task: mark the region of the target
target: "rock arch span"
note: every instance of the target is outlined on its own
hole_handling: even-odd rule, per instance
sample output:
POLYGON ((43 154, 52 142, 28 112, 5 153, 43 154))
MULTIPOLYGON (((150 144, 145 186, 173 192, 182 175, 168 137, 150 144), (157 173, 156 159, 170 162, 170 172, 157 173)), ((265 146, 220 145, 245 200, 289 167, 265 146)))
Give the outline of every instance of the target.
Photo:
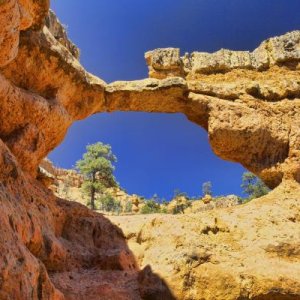
MULTIPOLYGON (((214 152, 223 159, 239 163, 262 178, 271 187, 277 186, 283 178, 300 180, 300 66, 300 32, 296 31, 264 41, 254 52, 222 50, 211 54, 199 52, 180 56, 179 49, 167 48, 147 52, 145 56, 149 69, 150 78, 129 82, 116 82, 109 84, 86 72, 79 63, 77 48, 68 40, 64 30, 52 12, 48 16, 44 27, 40 17, 31 20, 35 25, 29 29, 23 23, 21 14, 19 24, 10 24, 20 30, 20 35, 14 33, 10 38, 11 48, 1 48, 8 53, 5 61, 1 62, 0 92, 1 102, 1 115, 0 134, 2 139, 9 147, 25 170, 35 174, 38 165, 42 158, 62 141, 68 128, 73 121, 85 118, 94 113, 118 111, 134 111, 176 113, 184 113, 188 119, 203 127, 208 131, 210 143, 214 152)), ((4 12, 15 13, 12 6, 4 12)), ((7 35, 11 28, 6 24, 7 35)), ((5 13, 0 18, 5 22, 5 13)))

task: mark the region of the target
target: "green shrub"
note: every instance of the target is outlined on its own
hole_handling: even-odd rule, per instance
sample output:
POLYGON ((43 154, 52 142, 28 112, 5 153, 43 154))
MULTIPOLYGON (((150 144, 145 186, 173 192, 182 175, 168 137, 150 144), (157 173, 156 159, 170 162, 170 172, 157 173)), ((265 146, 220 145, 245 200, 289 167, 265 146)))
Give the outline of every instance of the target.
POLYGON ((167 214, 168 212, 168 211, 166 207, 162 207, 164 208, 161 208, 160 212, 163 214, 167 214))
POLYGON ((244 193, 248 195, 248 197, 242 201, 244 203, 253 199, 258 198, 265 195, 270 192, 270 190, 264 183, 264 182, 252 173, 250 172, 245 172, 242 177, 242 183, 241 187, 242 187, 244 193))
POLYGON ((130 201, 126 202, 126 203, 124 211, 127 213, 131 213, 132 211, 132 203, 133 202, 130 201))
POLYGON ((181 192, 180 189, 178 189, 178 188, 174 190, 174 193, 173 198, 184 197, 188 198, 188 196, 186 192, 181 192))
POLYGON ((182 199, 178 198, 176 200, 176 204, 172 210, 172 214, 180 214, 180 213, 184 214, 185 209, 191 206, 191 201, 186 199, 186 201, 182 201, 182 199))
POLYGON ((119 214, 122 210, 121 204, 120 201, 115 200, 111 195, 104 195, 99 199, 100 209, 107 212, 111 212, 119 214))
POLYGON ((160 211, 160 205, 155 201, 151 199, 151 200, 146 201, 144 206, 142 207, 141 212, 143 214, 159 213, 160 211))

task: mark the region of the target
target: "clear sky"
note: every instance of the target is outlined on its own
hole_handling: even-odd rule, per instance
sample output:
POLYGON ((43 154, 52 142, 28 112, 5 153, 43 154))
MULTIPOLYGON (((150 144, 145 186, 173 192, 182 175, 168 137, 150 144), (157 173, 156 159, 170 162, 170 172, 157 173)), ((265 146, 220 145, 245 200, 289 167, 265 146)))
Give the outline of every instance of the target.
MULTIPOLYGON (((209 52, 224 48, 236 50, 253 50, 266 38, 300 28, 300 0, 100 0, 52 0, 52 7, 62 22, 67 26, 69 36, 81 51, 81 62, 86 69, 108 82, 119 80, 133 80, 147 77, 147 69, 144 59, 144 52, 161 47, 176 47, 181 48, 182 53, 196 50, 209 52)), ((87 144, 99 141, 111 144, 114 152, 118 158, 115 175, 121 186, 131 193, 136 193, 149 197, 155 193, 162 197, 170 198, 177 187, 192 196, 200 195, 202 183, 206 181, 212 181, 214 195, 235 193, 240 194, 241 176, 244 170, 240 165, 224 161, 214 155, 209 145, 206 132, 186 119, 184 115, 132 113, 99 114, 74 124, 69 131, 65 141, 48 156, 55 164, 70 169, 81 156, 87 144)))

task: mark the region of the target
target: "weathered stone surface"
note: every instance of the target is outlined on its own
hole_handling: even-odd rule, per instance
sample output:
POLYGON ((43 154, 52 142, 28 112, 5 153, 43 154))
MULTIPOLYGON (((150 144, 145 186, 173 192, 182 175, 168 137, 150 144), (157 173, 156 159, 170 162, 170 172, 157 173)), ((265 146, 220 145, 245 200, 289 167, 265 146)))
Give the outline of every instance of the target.
POLYGON ((43 25, 45 21, 45 17, 48 15, 50 4, 50 0, 38 0, 40 1, 32 0, 17 0, 18 3, 20 8, 21 18, 21 25, 20 29, 23 30, 30 28, 35 29, 35 30, 40 29, 43 25))
POLYGON ((237 196, 233 195, 223 196, 215 198, 210 197, 212 196, 207 195, 200 200, 195 200, 191 202, 191 206, 186 209, 184 213, 196 213, 215 209, 233 207, 240 204, 237 196))
POLYGON ((294 31, 279 37, 272 38, 264 42, 254 52, 222 50, 212 54, 197 52, 180 57, 177 49, 168 48, 151 51, 146 53, 146 60, 149 66, 149 76, 156 78, 167 78, 174 75, 174 69, 186 82, 190 93, 182 111, 189 119, 208 129, 210 143, 215 153, 219 156, 227 160, 238 162, 259 176, 271 187, 276 187, 285 178, 299 178, 300 154, 299 125, 300 101, 300 67, 299 63, 300 47, 300 31, 294 31))
POLYGON ((183 76, 183 64, 180 57, 180 49, 176 48, 164 48, 162 49, 158 49, 151 51, 145 53, 145 57, 147 64, 149 67, 149 77, 161 79, 168 77, 172 77, 183 76))
POLYGON ((180 299, 294 299, 300 298, 299 242, 300 122, 299 76, 300 46, 300 32, 296 31, 264 42, 253 52, 221 50, 213 54, 197 52, 180 57, 178 49, 151 51, 146 56, 152 78, 133 82, 117 82, 108 85, 100 79, 86 72, 77 60, 78 52, 66 38, 63 28, 53 19, 44 26, 50 1, 5 0, 0 2, 0 206, 0 298, 8 300, 40 299, 47 300, 108 298, 119 299, 174 299, 168 284, 180 299), (101 215, 93 213, 80 205, 57 198, 36 179, 41 160, 62 141, 71 123, 96 113, 119 110, 155 112, 184 113, 188 118, 206 129, 214 152, 222 158, 240 163, 258 175, 271 187, 280 186, 271 195, 243 207, 207 212, 193 216, 172 217, 172 222, 162 217, 152 220, 137 234, 136 228, 131 236, 126 234, 139 261, 144 265, 148 263, 166 279, 167 285, 148 267, 141 272, 120 230, 101 215), (186 249, 185 245, 195 246, 197 253, 186 249))
POLYGON ((39 95, 15 86, 3 76, 0 73, 0 97, 1 101, 0 120, 0 137, 13 152, 15 156, 22 165, 24 170, 30 171, 33 175, 37 170, 37 166, 42 158, 46 155, 51 148, 53 149, 56 145, 62 141, 66 133, 67 129, 72 124, 72 119, 63 106, 59 105, 56 100, 48 101, 39 95))
POLYGON ((5 65, 16 57, 18 49, 19 39, 19 34, 21 30, 24 30, 30 27, 37 28, 41 26, 44 21, 45 16, 48 14, 49 4, 49 0, 32 1, 30 0, 2 0, 0 3, 0 67, 5 65))
MULTIPOLYGON (((39 182, 23 172, 16 160, 4 143, 0 140, 0 232, 0 299, 11 300, 18 300, 31 299, 35 300, 90 299, 108 298, 119 299, 141 299, 139 290, 143 285, 138 282, 139 273, 142 272, 137 265, 134 257, 128 247, 121 230, 100 214, 94 213, 82 205, 57 198, 39 182)), ((153 289, 158 289, 162 284, 161 279, 152 273, 155 279, 153 289)))
POLYGON ((201 103, 202 106, 206 106, 209 112, 208 127, 209 137, 210 143, 215 153, 221 157, 228 160, 242 163, 247 168, 258 175, 271 187, 277 186, 281 181, 283 177, 297 179, 299 175, 299 149, 300 133, 299 128, 300 100, 296 99, 292 101, 286 99, 275 103, 269 103, 252 99, 241 101, 230 101, 218 99, 214 97, 191 93, 190 97, 193 101, 201 103))
POLYGON ((79 59, 80 52, 78 48, 68 39, 67 34, 65 27, 61 24, 55 14, 52 10, 49 10, 49 13, 46 19, 45 24, 48 29, 55 38, 57 40, 70 51, 73 56, 77 59, 79 59))
POLYGON ((1 1, 0 4, 0 67, 5 65, 9 62, 14 59, 17 54, 18 48, 19 38, 20 16, 20 12, 18 2, 15 0, 11 0, 7 1, 1 1))
MULTIPOLYGON (((134 111, 183 113, 191 120, 208 130, 211 145, 215 153, 225 159, 240 163, 259 176, 271 187, 277 186, 284 177, 299 178, 299 116, 299 100, 300 89, 298 64, 299 60, 299 32, 292 32, 280 37, 269 39, 252 52, 234 52, 225 49, 214 54, 196 53, 180 58, 178 49, 159 49, 145 54, 151 71, 156 77, 165 79, 148 79, 130 82, 117 82, 107 85, 102 81, 86 72, 72 54, 78 55, 72 44, 67 39, 65 32, 51 12, 47 22, 50 30, 46 26, 39 31, 28 30, 21 35, 18 55, 13 61, 2 68, 2 74, 16 86, 38 94, 65 112, 70 119, 59 127, 53 122, 47 122, 47 128, 54 131, 60 129, 60 134, 51 134, 51 142, 48 141, 49 134, 43 134, 44 142, 37 143, 36 150, 22 153, 17 151, 20 140, 5 133, 6 138, 12 142, 8 144, 25 168, 33 174, 40 160, 59 143, 72 121, 84 118, 96 112, 113 111, 134 111), (29 154, 35 157, 30 164, 25 156, 29 154), (60 137, 53 140, 53 136, 60 137)), ((22 138, 28 139, 40 134, 40 125, 35 122, 28 124, 22 138)), ((24 124, 16 124, 18 128, 23 128, 24 124)))
POLYGON ((106 111, 112 111, 118 110, 127 111, 163 112, 171 113, 180 112, 184 110, 187 100, 187 86, 184 79, 177 77, 173 77, 171 78, 167 78, 163 80, 153 79, 146 79, 129 82, 123 81, 111 83, 106 88, 106 111))
POLYGON ((29 30, 21 33, 19 49, 16 59, 1 70, 5 77, 18 86, 39 94, 48 100, 56 101, 63 106, 74 120, 82 119, 99 110, 103 107, 104 99, 104 81, 86 72, 75 57, 54 37, 45 25, 40 31, 29 30), (22 64, 22 68, 18 67, 22 64))
POLYGON ((177 48, 171 48, 159 49, 147 52, 145 56, 149 69, 149 77, 162 78, 173 76, 172 70, 176 70, 176 75, 195 76, 200 74, 221 73, 228 72, 235 69, 243 69, 260 71, 268 69, 275 65, 283 66, 281 64, 294 68, 299 68, 300 50, 300 31, 293 31, 282 36, 271 38, 263 43, 256 49, 252 52, 246 51, 234 51, 222 49, 214 53, 198 52, 188 53, 181 57, 177 48))
POLYGON ((51 150, 61 142, 72 122, 88 116, 99 110, 104 104, 104 82, 86 72, 81 66, 77 60, 61 42, 54 38, 48 28, 44 26, 40 31, 30 30, 21 33, 18 55, 12 62, 8 63, 1 69, 0 82, 1 111, 0 136, 7 144, 22 165, 24 170, 29 171, 32 175, 36 174, 38 164, 51 150))
POLYGON ((228 160, 238 162, 259 176, 271 187, 277 186, 281 181, 283 177, 299 178, 300 154, 299 140, 300 82, 299 52, 300 46, 300 31, 295 31, 279 37, 272 38, 264 42, 254 52, 221 50, 213 54, 196 52, 179 58, 178 49, 160 49, 148 52, 146 56, 149 67, 149 75, 156 78, 165 78, 173 75, 173 67, 177 66, 176 72, 186 79, 191 103, 188 101, 183 111, 189 119, 199 124, 208 130, 211 145, 215 153, 221 157, 228 160))
POLYGON ((129 246, 141 266, 151 265, 153 271, 165 280, 177 299, 233 300, 240 299, 298 299, 300 295, 300 256, 298 251, 300 240, 299 232, 300 226, 300 214, 299 205, 300 193, 299 184, 289 184, 276 189, 266 196, 246 204, 224 209, 210 210, 192 214, 168 215, 110 216, 112 222, 121 227, 128 241, 129 246))

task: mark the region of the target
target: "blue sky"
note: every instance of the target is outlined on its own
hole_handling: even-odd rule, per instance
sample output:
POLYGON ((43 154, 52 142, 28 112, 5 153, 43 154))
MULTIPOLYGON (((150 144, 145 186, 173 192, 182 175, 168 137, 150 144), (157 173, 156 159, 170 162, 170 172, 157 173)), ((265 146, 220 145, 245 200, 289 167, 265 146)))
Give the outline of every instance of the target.
MULTIPOLYGON (((69 36, 81 51, 81 62, 86 69, 108 82, 119 80, 133 80, 147 77, 147 69, 144 59, 144 52, 161 47, 180 47, 182 53, 194 51, 215 51, 221 48, 227 48, 235 50, 253 50, 266 38, 300 28, 300 0, 294 0, 103 0, 99 1, 93 0, 78 1, 64 0, 54 0, 51 5, 63 24, 67 26, 69 36)), ((179 114, 171 115, 163 114, 121 113, 99 114, 74 124, 70 129, 64 142, 49 155, 50 159, 59 166, 69 168, 81 157, 85 149, 86 144, 100 141, 111 144, 114 152, 118 158, 115 174, 122 187, 131 193, 136 193, 149 197, 155 193, 162 197, 170 198, 177 188, 193 196, 201 194, 202 182, 212 181, 214 195, 235 193, 240 194, 241 176, 244 170, 240 165, 224 161, 215 156, 209 146, 206 132, 179 114)))

